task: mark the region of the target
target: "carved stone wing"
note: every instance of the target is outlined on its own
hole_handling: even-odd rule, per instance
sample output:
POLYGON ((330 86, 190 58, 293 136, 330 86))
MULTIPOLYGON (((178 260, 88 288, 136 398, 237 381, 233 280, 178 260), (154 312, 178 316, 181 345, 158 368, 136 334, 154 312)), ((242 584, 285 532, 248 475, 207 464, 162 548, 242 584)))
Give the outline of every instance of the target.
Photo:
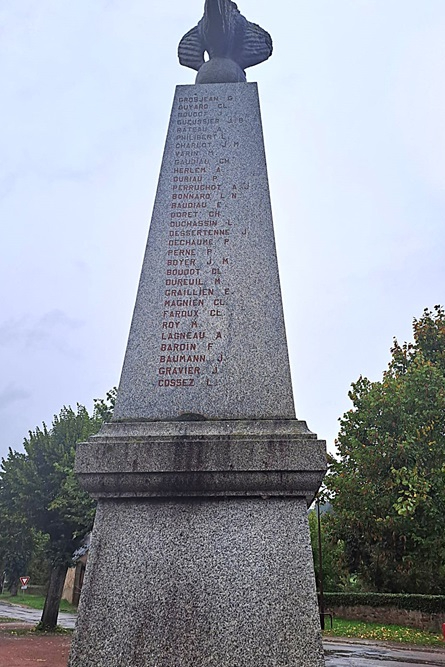
POLYGON ((246 21, 245 32, 237 54, 236 60, 243 70, 247 68, 258 64, 266 60, 271 56, 273 48, 272 39, 269 33, 256 24, 246 21))
POLYGON ((204 63, 204 52, 199 27, 196 26, 187 32, 181 40, 178 47, 178 56, 180 64, 198 71, 204 63))

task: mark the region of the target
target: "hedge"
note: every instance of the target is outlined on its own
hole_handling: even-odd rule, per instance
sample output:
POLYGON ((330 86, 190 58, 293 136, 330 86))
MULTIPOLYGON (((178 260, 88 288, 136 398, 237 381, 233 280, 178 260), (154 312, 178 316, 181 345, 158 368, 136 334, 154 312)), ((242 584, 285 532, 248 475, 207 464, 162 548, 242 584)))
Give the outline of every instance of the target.
POLYGON ((445 612, 445 595, 396 594, 376 593, 352 593, 326 592, 324 595, 326 608, 330 606, 335 607, 342 606, 346 607, 363 606, 367 606, 376 608, 389 607, 412 611, 420 611, 426 613, 440 613, 445 612))

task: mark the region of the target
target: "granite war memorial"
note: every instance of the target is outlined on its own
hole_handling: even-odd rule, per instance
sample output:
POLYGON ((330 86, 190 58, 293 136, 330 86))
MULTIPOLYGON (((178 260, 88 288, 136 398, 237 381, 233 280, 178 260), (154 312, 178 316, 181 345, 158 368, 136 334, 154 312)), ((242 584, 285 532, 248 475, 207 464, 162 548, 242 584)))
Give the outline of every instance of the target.
POLYGON ((76 471, 84 488, 98 499, 96 520, 69 667, 319 667, 324 664, 306 508, 316 494, 326 469, 325 445, 295 414, 277 264, 257 86, 246 82, 245 69, 270 57, 273 43, 267 32, 244 18, 231 0, 206 0, 203 19, 181 39, 178 53, 181 64, 197 70, 196 84, 176 88, 136 303, 112 422, 76 450, 76 471))

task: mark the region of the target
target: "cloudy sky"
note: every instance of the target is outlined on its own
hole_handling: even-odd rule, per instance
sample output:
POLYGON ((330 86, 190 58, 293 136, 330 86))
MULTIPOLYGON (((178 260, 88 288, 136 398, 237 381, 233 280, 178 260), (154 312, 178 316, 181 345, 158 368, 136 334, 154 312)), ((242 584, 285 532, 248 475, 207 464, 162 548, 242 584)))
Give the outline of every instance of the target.
MULTIPOLYGON (((273 34, 275 50, 270 61, 248 71, 248 80, 259 82, 275 226, 297 414, 333 448, 340 415, 349 408, 348 388, 361 373, 377 381, 388 362, 393 335, 401 341, 410 339, 412 319, 437 303, 445 304, 444 212, 445 206, 445 1, 435 0, 239 0, 241 12, 273 34)), ((175 84, 194 82, 194 72, 180 67, 175 56, 178 40, 201 18, 203 0, 0 0, 0 456, 11 446, 18 450, 29 429, 47 421, 65 404, 82 403, 91 409, 93 400, 118 383, 136 291, 175 84)))

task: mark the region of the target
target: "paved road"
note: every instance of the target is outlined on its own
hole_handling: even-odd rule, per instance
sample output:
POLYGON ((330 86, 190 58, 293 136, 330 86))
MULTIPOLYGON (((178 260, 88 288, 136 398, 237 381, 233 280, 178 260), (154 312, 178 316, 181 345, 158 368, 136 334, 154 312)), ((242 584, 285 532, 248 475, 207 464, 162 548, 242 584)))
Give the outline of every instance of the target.
POLYGON ((326 667, 415 667, 428 666, 441 667, 445 666, 445 650, 436 650, 408 649, 403 645, 399 647, 384 645, 378 645, 371 641, 362 643, 346 641, 344 642, 339 639, 335 641, 324 641, 326 661, 326 667))
MULTIPOLYGON (((36 625, 40 620, 42 614, 42 610, 36 610, 26 607, 1 601, 0 604, 0 621, 2 617, 13 618, 24 622, 28 622, 36 625)), ((58 619, 58 624, 63 627, 69 629, 73 629, 75 624, 76 617, 75 614, 60 612, 58 619)))
MULTIPOLYGON (((326 667, 420 667, 424 666, 445 667, 445 650, 432 650, 408 649, 402 645, 398 647, 383 645, 378 645, 373 642, 358 642, 338 639, 324 641, 326 660, 326 667)), ((0 617, 7 617, 34 624, 40 620, 41 611, 7 603, 2 601, 0 605, 0 617)), ((74 628, 76 616, 72 614, 60 612, 58 621, 61 626, 70 629, 74 628)))

